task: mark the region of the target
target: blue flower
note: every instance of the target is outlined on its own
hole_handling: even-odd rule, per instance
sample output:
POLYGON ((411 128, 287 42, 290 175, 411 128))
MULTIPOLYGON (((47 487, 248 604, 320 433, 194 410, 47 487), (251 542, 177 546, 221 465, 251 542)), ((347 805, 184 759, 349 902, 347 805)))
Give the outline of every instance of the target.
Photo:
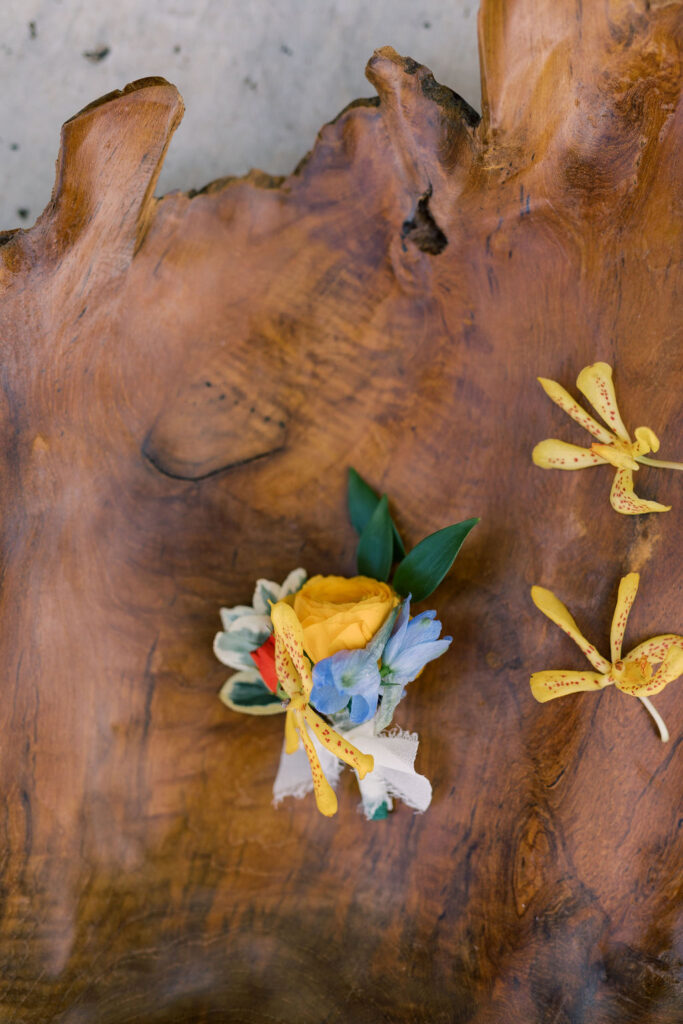
POLYGON ((381 628, 364 648, 341 651, 316 663, 313 668, 313 686, 310 696, 310 703, 323 714, 333 714, 346 708, 350 704, 350 720, 355 724, 360 724, 372 718, 377 708, 382 679, 378 665, 388 637, 396 619, 396 610, 389 615, 381 628))
POLYGON ((373 716, 377 707, 381 678, 376 658, 366 648, 339 652, 316 663, 313 669, 313 687, 309 699, 316 709, 324 714, 331 714, 344 710, 351 700, 350 718, 357 725, 366 721, 373 716))
POLYGON ((441 656, 448 648, 452 641, 451 637, 440 638, 441 622, 435 619, 436 611, 426 611, 410 620, 410 595, 403 604, 392 634, 385 647, 382 656, 382 677, 385 684, 404 686, 415 679, 428 662, 441 656))

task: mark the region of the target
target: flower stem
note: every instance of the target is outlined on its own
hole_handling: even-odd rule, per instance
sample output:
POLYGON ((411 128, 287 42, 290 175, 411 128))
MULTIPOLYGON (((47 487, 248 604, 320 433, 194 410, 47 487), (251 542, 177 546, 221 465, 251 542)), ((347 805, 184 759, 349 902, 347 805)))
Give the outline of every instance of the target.
POLYGON ((661 468, 665 468, 683 471, 683 463, 679 463, 652 459, 645 456, 638 455, 640 456, 634 456, 637 462, 651 466, 661 468))
POLYGON ((669 732, 662 718, 649 699, 644 696, 639 696, 639 699, 646 708, 654 720, 658 728, 662 742, 667 742, 669 739, 669 732))

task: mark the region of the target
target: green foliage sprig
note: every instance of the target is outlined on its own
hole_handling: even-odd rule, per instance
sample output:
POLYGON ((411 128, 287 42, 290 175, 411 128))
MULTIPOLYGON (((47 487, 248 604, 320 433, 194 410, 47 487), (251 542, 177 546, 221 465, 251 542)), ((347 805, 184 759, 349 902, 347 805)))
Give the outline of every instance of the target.
POLYGON ((468 533, 479 522, 479 518, 471 518, 444 528, 424 538, 408 553, 390 512, 387 494, 378 495, 354 469, 350 468, 348 474, 348 505, 351 522, 360 536, 357 555, 357 573, 388 582, 393 564, 398 561, 391 585, 403 598, 411 594, 414 602, 419 602, 427 598, 442 581, 450 569, 468 533))

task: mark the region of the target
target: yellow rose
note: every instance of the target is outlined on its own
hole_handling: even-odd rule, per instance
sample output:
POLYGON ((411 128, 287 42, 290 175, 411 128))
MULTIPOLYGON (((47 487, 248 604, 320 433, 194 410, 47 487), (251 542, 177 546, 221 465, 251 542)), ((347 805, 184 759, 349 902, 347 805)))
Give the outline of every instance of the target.
POLYGON ((348 578, 318 575, 308 580, 300 590, 288 600, 302 626, 304 637, 304 648, 313 661, 317 662, 339 651, 363 648, 380 628, 393 608, 399 603, 399 598, 388 584, 362 576, 348 578))

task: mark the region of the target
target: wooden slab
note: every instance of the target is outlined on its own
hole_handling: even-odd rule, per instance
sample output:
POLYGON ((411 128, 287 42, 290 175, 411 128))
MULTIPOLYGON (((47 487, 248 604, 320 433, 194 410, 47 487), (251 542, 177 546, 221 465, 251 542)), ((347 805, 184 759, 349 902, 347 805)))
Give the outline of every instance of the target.
POLYGON ((643 573, 626 640, 681 630, 681 486, 677 474, 642 468, 638 493, 674 506, 662 516, 620 517, 609 508, 609 468, 566 475, 532 466, 531 447, 549 435, 584 444, 587 437, 542 393, 535 376, 549 376, 572 390, 580 368, 599 359, 613 364, 623 419, 659 434, 662 458, 682 458, 678 188, 680 3, 616 0, 603 4, 485 0, 480 13, 484 119, 415 62, 381 49, 367 67, 380 101, 359 101, 322 130, 313 152, 285 181, 260 173, 155 200, 154 182, 183 105, 173 85, 149 78, 98 101, 64 125, 54 198, 34 228, 0 237, 2 561, 2 801, 0 805, 0 1006, 6 1022, 391 1024, 673 1024, 681 1019, 681 797, 683 709, 676 683, 656 699, 673 736, 662 746, 641 704, 613 690, 539 706, 530 696, 528 674, 547 667, 583 667, 579 651, 532 606, 533 582, 557 591, 593 642, 605 652, 619 577, 632 569, 643 573), (344 777, 336 819, 320 818, 311 799, 270 807, 283 722, 234 716, 215 697, 227 673, 210 652, 219 605, 248 601, 257 575, 281 580, 290 569, 353 573, 355 540, 345 511, 345 470, 350 463, 394 499, 409 542, 456 519, 481 515, 437 601, 454 646, 412 686, 397 721, 422 735, 418 767, 434 781, 435 801, 425 817, 400 807, 386 822, 368 824, 358 813, 355 781, 344 777))

